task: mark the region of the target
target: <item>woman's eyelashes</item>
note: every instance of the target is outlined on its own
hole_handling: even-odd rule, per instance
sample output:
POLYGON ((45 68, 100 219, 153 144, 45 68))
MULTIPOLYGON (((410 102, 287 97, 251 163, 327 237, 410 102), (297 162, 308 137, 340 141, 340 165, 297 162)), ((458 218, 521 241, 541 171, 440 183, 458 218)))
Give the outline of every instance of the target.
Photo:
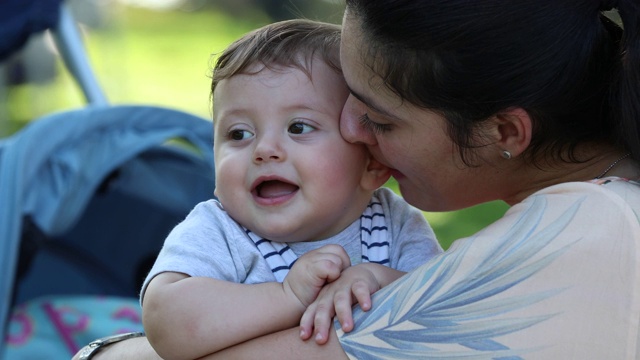
POLYGON ((367 113, 364 113, 359 119, 360 124, 365 130, 373 132, 375 134, 381 134, 385 132, 390 131, 391 126, 388 124, 382 124, 372 121, 369 117, 367 113))

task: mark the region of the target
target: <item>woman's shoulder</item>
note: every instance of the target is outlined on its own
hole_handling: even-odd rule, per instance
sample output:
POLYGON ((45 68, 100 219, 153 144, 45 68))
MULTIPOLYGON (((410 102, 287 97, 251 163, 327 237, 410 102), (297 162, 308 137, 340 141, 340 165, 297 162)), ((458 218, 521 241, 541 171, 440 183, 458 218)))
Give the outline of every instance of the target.
POLYGON ((571 251, 562 258, 571 259, 576 264, 589 259, 593 262, 615 262, 617 255, 612 257, 603 255, 612 253, 612 239, 615 239, 615 249, 625 249, 620 256, 628 256, 631 263, 640 261, 640 253, 636 253, 640 247, 640 186, 627 182, 602 186, 594 183, 580 182, 555 185, 537 192, 520 203, 511 207, 502 218, 476 234, 479 239, 491 239, 491 243, 503 246, 542 246, 539 253, 571 251))
POLYGON ((493 358, 510 356, 514 358, 636 358, 635 343, 639 333, 640 291, 640 226, 634 212, 634 202, 638 192, 634 184, 619 184, 625 191, 591 183, 568 183, 550 187, 534 194, 521 203, 513 206, 500 220, 470 237, 456 241, 448 250, 375 295, 376 307, 368 312, 355 311, 355 324, 363 324, 350 334, 338 333, 346 352, 355 355, 371 350, 372 344, 387 343, 376 350, 389 357, 409 349, 413 352, 445 357, 453 352, 479 357, 493 358))
POLYGON ((543 201, 548 204, 551 204, 548 209, 560 208, 576 206, 583 211, 591 211, 595 213, 602 213, 608 211, 616 212, 618 216, 623 215, 628 215, 637 220, 636 214, 640 214, 640 184, 639 182, 617 177, 609 177, 611 178, 598 179, 582 182, 571 182, 554 185, 543 189, 533 194, 523 201, 522 206, 527 207, 536 202, 543 201))
POLYGON ((633 206, 635 205, 637 210, 640 203, 640 181, 617 177, 607 177, 609 178, 597 179, 587 182, 592 184, 599 185, 607 191, 611 191, 615 193, 633 206))

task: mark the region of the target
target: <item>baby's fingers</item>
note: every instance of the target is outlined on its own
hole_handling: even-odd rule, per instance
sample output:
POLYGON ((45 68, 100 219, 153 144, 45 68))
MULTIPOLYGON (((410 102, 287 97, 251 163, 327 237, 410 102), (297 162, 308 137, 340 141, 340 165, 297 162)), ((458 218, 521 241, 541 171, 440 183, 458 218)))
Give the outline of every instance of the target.
POLYGON ((316 304, 315 302, 309 305, 303 314, 300 321, 300 337, 302 340, 306 340, 310 338, 313 333, 313 328, 316 311, 316 304))
POLYGON ((343 331, 348 332, 352 331, 354 327, 354 323, 352 315, 352 310, 353 298, 358 303, 362 310, 367 311, 371 309, 371 299, 370 290, 366 283, 357 280, 352 286, 350 290, 351 292, 346 291, 337 293, 334 299, 334 304, 337 317, 341 325, 343 331))
POLYGON ((353 323, 352 312, 352 297, 351 293, 348 288, 343 291, 336 292, 334 299, 334 306, 337 318, 341 326, 343 331, 350 332, 354 327, 353 323))
POLYGON ((330 297, 323 297, 316 300, 314 313, 313 320, 313 331, 315 335, 315 339, 316 343, 321 345, 326 343, 328 341, 329 329, 331 328, 335 314, 332 298, 330 297))
POLYGON ((372 291, 366 283, 359 281, 352 285, 352 289, 353 295, 362 310, 366 311, 370 310, 372 305, 371 296, 372 291))

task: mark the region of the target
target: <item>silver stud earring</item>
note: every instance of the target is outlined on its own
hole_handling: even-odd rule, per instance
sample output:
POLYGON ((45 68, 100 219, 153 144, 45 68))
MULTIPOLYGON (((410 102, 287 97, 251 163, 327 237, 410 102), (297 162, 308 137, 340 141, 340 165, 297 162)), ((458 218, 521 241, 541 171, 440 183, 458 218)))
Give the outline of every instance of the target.
POLYGON ((508 160, 512 158, 512 154, 508 151, 507 150, 503 150, 502 153, 502 157, 508 160))

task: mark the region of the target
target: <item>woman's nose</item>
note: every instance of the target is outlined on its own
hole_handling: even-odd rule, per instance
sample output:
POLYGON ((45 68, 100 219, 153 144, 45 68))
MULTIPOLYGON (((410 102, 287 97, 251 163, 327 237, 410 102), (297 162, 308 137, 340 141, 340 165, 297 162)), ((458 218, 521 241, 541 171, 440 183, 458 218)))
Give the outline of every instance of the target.
POLYGON ((361 102, 351 95, 350 94, 342 110, 340 122, 340 130, 344 139, 352 143, 362 143, 368 145, 376 145, 377 143, 376 139, 373 133, 362 126, 360 122, 361 117, 366 114, 367 109, 361 102))
POLYGON ((254 150, 254 162, 259 163, 267 162, 272 161, 282 161, 286 158, 284 149, 281 145, 280 139, 272 134, 264 134, 266 135, 260 136, 256 139, 257 143, 254 150))

